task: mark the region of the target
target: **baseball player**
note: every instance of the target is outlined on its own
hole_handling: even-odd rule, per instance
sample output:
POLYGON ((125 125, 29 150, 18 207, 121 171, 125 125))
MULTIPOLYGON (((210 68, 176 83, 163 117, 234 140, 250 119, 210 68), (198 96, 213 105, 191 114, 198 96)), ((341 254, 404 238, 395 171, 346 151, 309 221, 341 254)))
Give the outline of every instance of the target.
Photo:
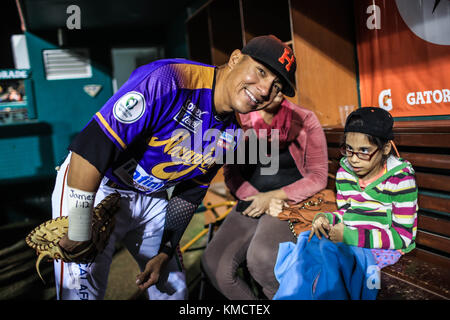
POLYGON ((55 262, 55 275, 58 299, 103 299, 106 290, 109 270, 116 242, 121 241, 135 258, 141 270, 136 279, 137 287, 148 292, 149 299, 187 299, 187 290, 184 273, 176 253, 178 243, 192 216, 205 195, 210 182, 220 167, 215 158, 218 148, 236 148, 239 136, 228 134, 239 128, 234 112, 245 113, 261 109, 269 105, 279 91, 289 96, 295 95, 293 83, 296 63, 291 49, 273 35, 253 38, 243 49, 233 51, 227 64, 218 67, 181 59, 160 60, 136 69, 125 84, 105 104, 70 144, 68 155, 58 172, 52 197, 53 217, 69 215, 68 235, 58 243, 67 252, 78 252, 91 240, 91 224, 92 208, 110 193, 118 191, 122 196, 120 209, 116 215, 116 225, 106 248, 89 264, 80 264, 55 262), (166 189, 174 187, 172 195, 168 200, 166 189), (212 132, 217 134, 208 136, 212 132))

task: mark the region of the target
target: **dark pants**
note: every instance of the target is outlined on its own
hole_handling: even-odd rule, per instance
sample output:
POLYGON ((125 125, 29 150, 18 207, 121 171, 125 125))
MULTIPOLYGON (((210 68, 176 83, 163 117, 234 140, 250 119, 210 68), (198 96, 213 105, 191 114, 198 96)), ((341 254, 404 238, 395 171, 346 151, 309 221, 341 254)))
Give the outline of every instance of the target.
POLYGON ((279 284, 274 275, 274 268, 277 256, 279 243, 290 241, 295 243, 296 241, 286 222, 265 214, 258 218, 252 218, 241 214, 233 209, 213 237, 202 257, 202 266, 208 277, 216 288, 230 300, 250 300, 257 299, 247 283, 237 275, 237 268, 247 259, 247 267, 251 275, 261 286, 265 295, 271 299, 278 289, 279 284))

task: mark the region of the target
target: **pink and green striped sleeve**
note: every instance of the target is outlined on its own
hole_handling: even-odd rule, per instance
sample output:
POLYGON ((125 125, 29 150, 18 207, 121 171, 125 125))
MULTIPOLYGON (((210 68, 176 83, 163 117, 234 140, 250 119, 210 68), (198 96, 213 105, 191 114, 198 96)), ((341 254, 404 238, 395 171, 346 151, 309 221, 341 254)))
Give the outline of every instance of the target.
POLYGON ((414 175, 410 168, 407 167, 402 169, 399 173, 390 177, 385 183, 382 189, 378 188, 374 188, 368 192, 369 196, 376 199, 389 207, 386 211, 387 215, 374 215, 366 220, 358 222, 352 219, 346 223, 344 230, 344 243, 351 245, 368 248, 381 249, 400 249, 405 252, 408 252, 415 248, 415 239, 417 231, 417 212, 418 208, 417 201, 418 193, 414 175))

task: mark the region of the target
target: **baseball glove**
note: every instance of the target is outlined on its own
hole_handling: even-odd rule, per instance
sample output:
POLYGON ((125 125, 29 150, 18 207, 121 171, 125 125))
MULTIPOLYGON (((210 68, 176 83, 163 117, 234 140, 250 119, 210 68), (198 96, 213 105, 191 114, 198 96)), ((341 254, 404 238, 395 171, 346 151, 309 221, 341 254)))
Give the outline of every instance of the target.
POLYGON ((84 249, 75 253, 69 253, 59 246, 59 242, 68 232, 68 217, 65 216, 46 221, 29 233, 25 240, 30 247, 36 250, 38 257, 36 263, 36 267, 39 277, 45 282, 40 274, 39 265, 43 258, 47 257, 52 260, 57 260, 61 259, 64 262, 89 263, 93 261, 98 253, 101 253, 106 246, 115 224, 115 220, 114 215, 119 208, 120 200, 120 194, 117 192, 111 194, 106 197, 93 209, 92 228, 92 236, 90 244, 84 249))

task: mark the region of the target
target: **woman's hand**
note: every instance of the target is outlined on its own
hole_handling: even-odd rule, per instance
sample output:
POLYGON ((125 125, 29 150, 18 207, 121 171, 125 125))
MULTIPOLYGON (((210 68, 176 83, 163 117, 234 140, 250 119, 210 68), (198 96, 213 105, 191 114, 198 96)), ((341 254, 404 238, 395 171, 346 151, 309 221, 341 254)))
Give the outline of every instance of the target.
POLYGON ((251 196, 244 199, 246 201, 252 201, 252 202, 248 208, 241 213, 245 215, 256 218, 260 216, 266 212, 269 208, 270 201, 272 197, 271 197, 269 193, 258 193, 257 195, 251 196))
POLYGON ((312 225, 311 231, 309 236, 308 241, 309 242, 314 234, 320 239, 321 239, 320 233, 326 237, 327 239, 328 237, 328 232, 330 231, 331 227, 329 222, 325 215, 321 214, 319 214, 312 225))
POLYGON ((256 195, 248 197, 243 200, 248 201, 253 201, 250 205, 246 210, 241 213, 243 214, 252 217, 256 218, 269 211, 270 203, 272 199, 288 199, 284 191, 280 189, 267 192, 261 192, 256 195))
POLYGON ((270 200, 268 211, 266 213, 274 217, 278 217, 279 213, 280 213, 284 210, 282 209, 287 206, 285 201, 280 199, 274 198, 270 200))

